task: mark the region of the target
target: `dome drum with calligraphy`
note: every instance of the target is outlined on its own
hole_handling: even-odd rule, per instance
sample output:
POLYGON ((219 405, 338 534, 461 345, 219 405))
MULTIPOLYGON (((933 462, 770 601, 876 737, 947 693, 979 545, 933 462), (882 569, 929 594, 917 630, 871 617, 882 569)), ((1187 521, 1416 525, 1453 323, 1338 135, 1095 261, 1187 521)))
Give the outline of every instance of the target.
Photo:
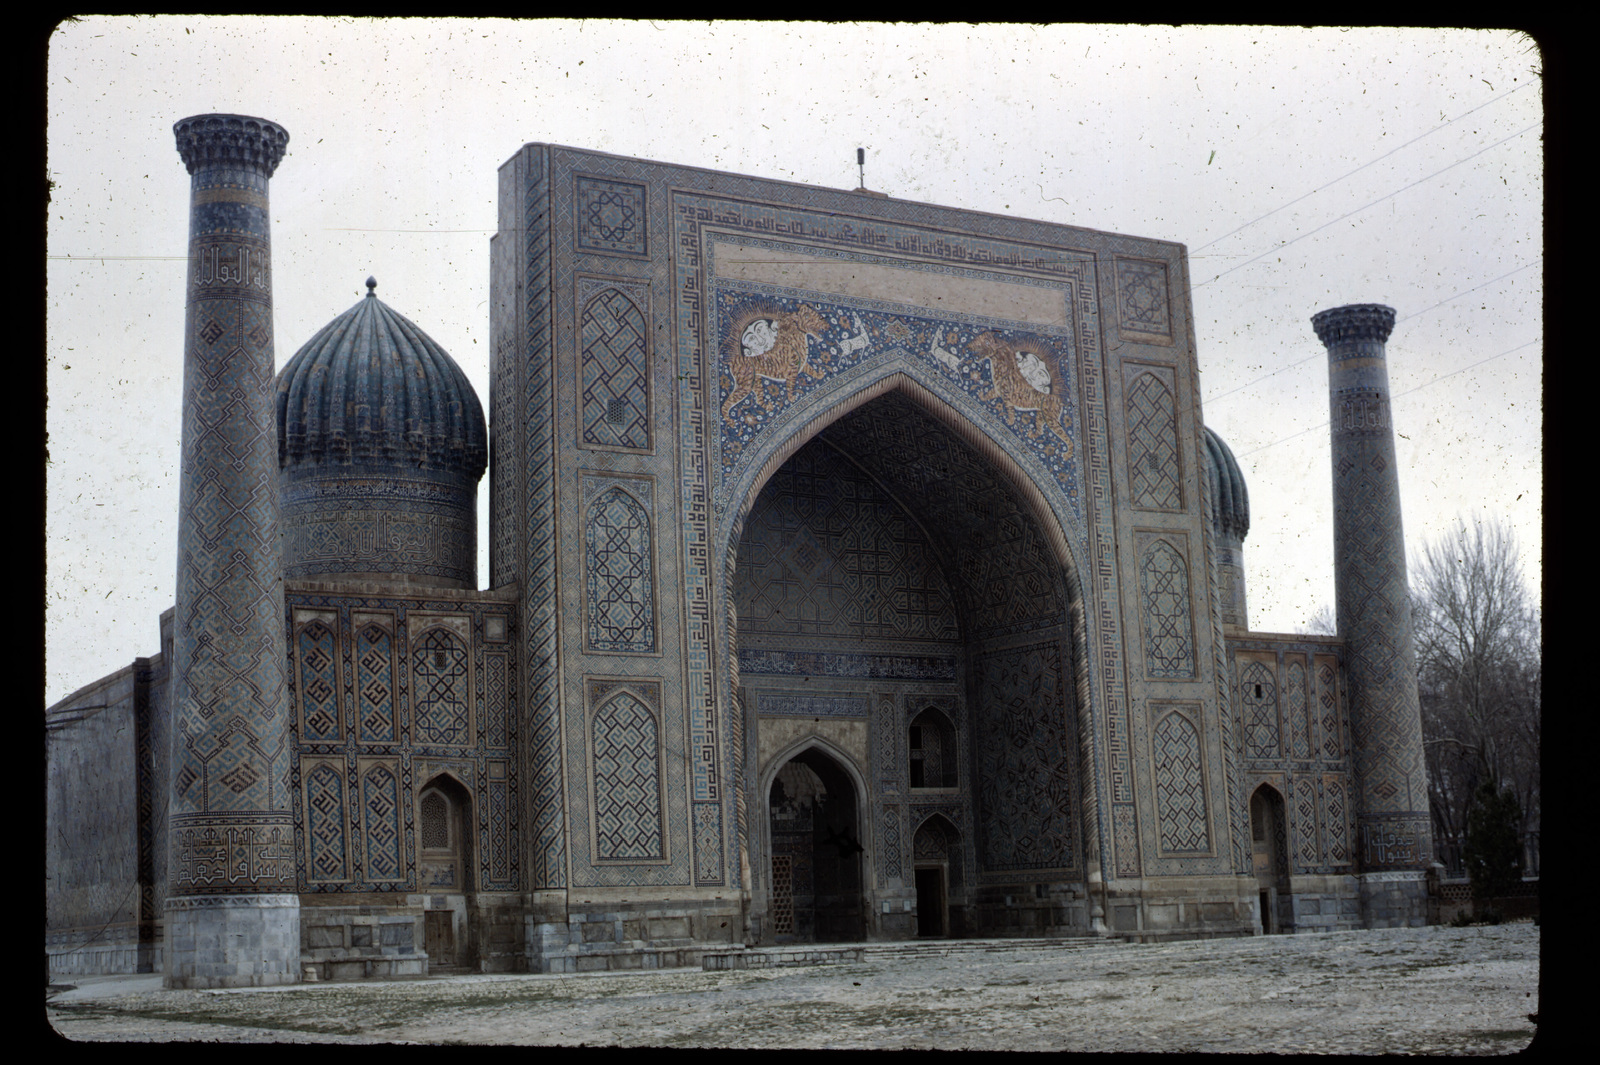
POLYGON ((277 374, 276 397, 285 578, 292 579, 355 579, 465 588, 476 587, 476 491, 487 460, 487 432, 480 402, 462 370, 441 347, 409 321, 375 297, 375 280, 368 278, 368 295, 317 333, 277 374))

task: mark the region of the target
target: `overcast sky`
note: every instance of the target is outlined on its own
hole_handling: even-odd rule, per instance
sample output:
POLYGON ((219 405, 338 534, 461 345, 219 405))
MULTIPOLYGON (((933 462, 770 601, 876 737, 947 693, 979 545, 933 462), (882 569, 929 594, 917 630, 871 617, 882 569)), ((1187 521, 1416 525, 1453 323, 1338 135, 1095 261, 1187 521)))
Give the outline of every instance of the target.
MULTIPOLYGON (((288 152, 271 184, 276 353, 280 368, 321 326, 356 302, 375 273, 382 299, 446 347, 487 401, 489 240, 496 223, 496 169, 526 141, 539 141, 838 188, 857 185, 855 148, 867 148, 866 185, 900 198, 1183 242, 1189 247, 1204 421, 1228 441, 1246 474, 1253 520, 1245 551, 1251 627, 1292 632, 1334 599, 1326 359, 1308 321, 1319 310, 1356 301, 1389 303, 1400 318, 1388 346, 1408 556, 1461 518, 1509 520, 1521 541, 1525 574, 1537 588, 1541 542, 1542 206, 1540 53, 1529 37, 1496 31, 545 22, 164 17, 87 19, 61 27, 50 42, 48 288, 47 703, 158 648, 158 617, 174 597, 188 184, 170 126, 205 111, 260 115, 290 131, 288 152)), ((480 582, 486 579, 487 517, 480 517, 480 582)))

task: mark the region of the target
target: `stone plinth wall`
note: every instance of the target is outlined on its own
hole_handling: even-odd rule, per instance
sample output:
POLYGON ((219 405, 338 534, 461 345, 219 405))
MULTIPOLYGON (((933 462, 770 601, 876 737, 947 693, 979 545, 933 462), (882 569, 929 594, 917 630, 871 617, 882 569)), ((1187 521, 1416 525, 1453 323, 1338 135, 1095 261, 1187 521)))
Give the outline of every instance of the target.
POLYGON ((1290 927, 1283 930, 1299 933, 1357 929, 1361 927, 1360 896, 1356 878, 1349 876, 1292 876, 1288 899, 1290 910, 1290 927))
POLYGON ((518 972, 527 970, 525 939, 527 909, 519 895, 478 895, 469 907, 470 934, 474 941, 479 970, 483 972, 518 972))
POLYGON ((301 911, 301 975, 308 980, 344 980, 428 975, 428 958, 422 947, 422 917, 419 909, 402 907, 305 905, 301 911))
POLYGON ((1078 891, 1047 888, 1041 896, 1036 884, 1030 883, 979 887, 974 904, 965 907, 951 906, 950 929, 952 937, 1047 937, 1082 933, 1088 929, 1088 903, 1078 891))
POLYGON ((658 906, 607 909, 569 910, 564 923, 527 917, 525 936, 528 970, 536 972, 574 972, 665 968, 699 965, 706 950, 725 950, 731 944, 740 944, 741 917, 737 903, 718 901, 705 903, 664 903, 658 906))
POLYGON ((1227 877, 1149 879, 1130 885, 1112 883, 1106 905, 1107 932, 1117 937, 1141 942, 1248 935, 1256 934, 1260 928, 1259 901, 1254 879, 1227 877))
POLYGON ((52 975, 102 975, 160 971, 162 964, 160 943, 139 943, 136 928, 124 926, 108 928, 96 937, 91 929, 87 936, 82 930, 46 934, 46 950, 49 957, 49 970, 52 975))

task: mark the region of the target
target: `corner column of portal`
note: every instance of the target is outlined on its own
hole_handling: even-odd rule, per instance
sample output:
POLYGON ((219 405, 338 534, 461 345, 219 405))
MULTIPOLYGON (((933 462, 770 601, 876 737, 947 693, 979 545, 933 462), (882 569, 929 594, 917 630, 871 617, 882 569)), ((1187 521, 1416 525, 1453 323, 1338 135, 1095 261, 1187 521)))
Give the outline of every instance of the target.
POLYGON ((1347 697, 1352 728, 1360 883, 1364 924, 1368 927, 1423 925, 1427 914, 1426 870, 1432 859, 1431 829, 1389 391, 1385 344, 1394 324, 1395 310, 1382 305, 1350 305, 1320 312, 1311 321, 1329 356, 1337 611, 1338 627, 1346 642, 1347 697))
POLYGON ((258 986, 296 982, 299 972, 300 940, 290 799, 284 613, 279 536, 268 198, 268 180, 283 156, 289 135, 274 123, 239 115, 201 115, 174 124, 178 150, 191 176, 191 188, 176 601, 173 647, 168 892, 164 966, 166 986, 188 988, 258 986))

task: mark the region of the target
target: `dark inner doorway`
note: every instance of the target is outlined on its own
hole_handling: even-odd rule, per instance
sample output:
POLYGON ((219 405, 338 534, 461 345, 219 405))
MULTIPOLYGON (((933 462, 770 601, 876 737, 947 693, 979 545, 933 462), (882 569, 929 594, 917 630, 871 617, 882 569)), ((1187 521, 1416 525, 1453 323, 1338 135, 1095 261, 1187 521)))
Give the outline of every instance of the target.
POLYGON ((769 794, 771 817, 773 888, 772 908, 774 937, 779 941, 849 942, 864 939, 864 909, 862 901, 862 849, 854 785, 846 773, 833 759, 814 747, 794 757, 780 769, 769 794))
POLYGON ((945 870, 941 867, 917 867, 915 871, 915 883, 917 895, 917 933, 919 937, 941 937, 947 935, 945 877, 945 870))

